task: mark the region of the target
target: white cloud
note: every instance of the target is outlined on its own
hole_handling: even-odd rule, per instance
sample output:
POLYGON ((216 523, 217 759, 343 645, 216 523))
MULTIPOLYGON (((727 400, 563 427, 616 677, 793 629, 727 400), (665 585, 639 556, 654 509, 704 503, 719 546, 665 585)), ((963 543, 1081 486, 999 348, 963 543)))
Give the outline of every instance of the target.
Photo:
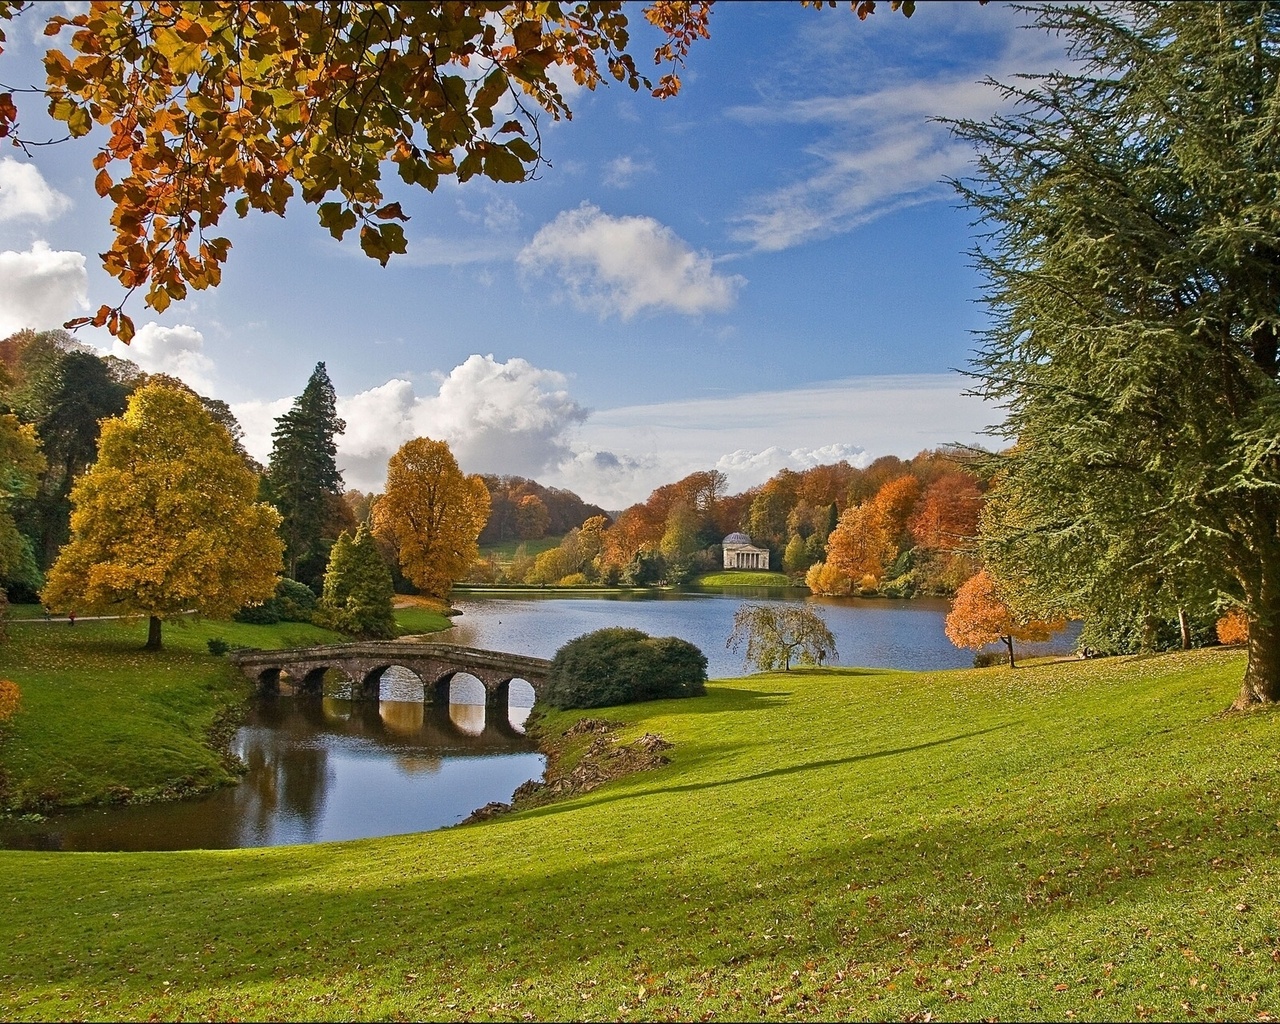
POLYGON ((788 390, 596 411, 578 432, 574 445, 578 456, 539 481, 572 488, 585 499, 615 510, 645 498, 653 489, 696 471, 718 468, 727 473, 730 490, 739 491, 760 484, 782 468, 802 469, 846 459, 857 466, 885 453, 905 457, 952 442, 984 444, 983 429, 1001 417, 981 400, 964 395, 965 383, 959 375, 916 375, 854 378, 788 390))
POLYGON ((37 240, 27 252, 0 251, 0 338, 21 329, 30 328, 42 330, 58 327, 69 318, 87 308, 87 277, 84 254, 72 251, 53 251, 45 242, 37 240))
MULTIPOLYGON (((761 251, 776 251, 848 231, 895 210, 953 196, 943 179, 963 175, 973 161, 971 147, 952 138, 946 126, 932 119, 985 119, 1002 105, 997 92, 975 80, 988 76, 1007 80, 1016 74, 1041 71, 1065 64, 1060 44, 1046 35, 1017 27, 1023 16, 1015 12, 994 12, 965 29, 953 25, 952 53, 942 62, 947 69, 925 79, 927 62, 862 75, 862 81, 889 82, 877 88, 730 108, 727 116, 754 126, 786 125, 813 132, 812 141, 800 149, 807 157, 796 179, 752 198, 735 220, 734 237, 761 251), (981 54, 983 48, 963 34, 977 24, 1001 52, 991 58, 962 59, 968 47, 981 54)), ((838 60, 847 81, 848 49, 824 57, 838 60)), ((969 18, 972 12, 952 13, 956 19, 969 18)))
POLYGON ((121 358, 131 360, 148 373, 161 373, 176 377, 201 394, 208 395, 214 390, 215 369, 213 361, 203 352, 204 336, 199 330, 187 323, 165 328, 152 320, 139 329, 129 346, 117 340, 112 343, 111 353, 121 358))
POLYGON ((0 223, 23 218, 44 221, 53 220, 72 206, 70 198, 51 187, 44 179, 35 165, 7 157, 0 158, 0 223))
POLYGON ((637 177, 655 172, 655 165, 650 161, 637 160, 628 155, 624 155, 607 162, 602 179, 605 184, 618 188, 625 188, 630 186, 637 177))
MULTIPOLYGON (((568 432, 587 418, 587 411, 568 395, 564 374, 536 367, 519 357, 501 363, 492 356, 473 355, 445 375, 435 375, 435 394, 419 395, 412 381, 397 379, 338 401, 338 414, 346 423, 346 431, 337 438, 339 466, 349 487, 378 492, 384 487, 387 461, 404 442, 419 435, 447 441, 464 471, 537 476, 574 456, 568 445, 568 432)), ((274 420, 291 406, 291 398, 270 402, 244 402, 231 407, 244 428, 246 449, 262 462, 269 458, 274 420)))
POLYGON ((563 212, 540 230, 517 257, 522 270, 535 275, 556 274, 576 306, 606 316, 614 313, 626 320, 645 310, 669 310, 690 315, 726 311, 734 304, 738 290, 746 282, 741 276, 716 274, 711 255, 695 251, 669 228, 650 217, 631 216, 614 217, 585 202, 576 209, 563 212))

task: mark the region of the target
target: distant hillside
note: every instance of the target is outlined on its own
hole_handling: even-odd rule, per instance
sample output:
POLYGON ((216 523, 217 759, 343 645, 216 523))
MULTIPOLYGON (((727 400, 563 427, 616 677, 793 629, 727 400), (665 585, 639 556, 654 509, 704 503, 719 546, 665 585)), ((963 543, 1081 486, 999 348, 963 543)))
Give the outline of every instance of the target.
POLYGON ((521 538, 532 539, 547 536, 561 536, 595 516, 605 516, 612 523, 613 517, 599 506, 586 503, 572 491, 543 486, 535 481, 517 476, 484 475, 483 479, 490 492, 491 500, 490 518, 478 541, 481 547, 498 545, 504 541, 521 538))

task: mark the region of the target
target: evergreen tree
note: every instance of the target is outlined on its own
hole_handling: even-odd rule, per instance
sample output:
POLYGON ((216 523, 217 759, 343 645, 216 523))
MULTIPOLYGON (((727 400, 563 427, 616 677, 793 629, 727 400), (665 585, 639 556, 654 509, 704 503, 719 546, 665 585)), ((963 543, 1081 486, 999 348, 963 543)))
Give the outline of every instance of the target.
POLYGON ((1276 197, 1280 192, 1280 7, 1275 4, 1146 3, 1130 5, 1045 5, 1035 9, 1036 24, 1065 38, 1076 63, 1070 70, 1001 87, 1012 112, 955 126, 980 149, 978 177, 959 186, 982 225, 978 264, 986 274, 993 319, 978 358, 979 393, 1007 410, 1005 434, 1017 443, 1001 458, 984 531, 983 555, 1019 612, 1043 617, 1101 607, 1147 607, 1163 613, 1218 603, 1243 606, 1249 633, 1248 663, 1237 706, 1280 701, 1280 227, 1276 197))
POLYGON ((288 575, 309 584, 318 584, 322 577, 330 536, 326 536, 326 529, 333 509, 343 494, 343 481, 336 465, 336 436, 344 432, 345 424, 336 414, 336 394, 323 362, 318 362, 302 393, 289 411, 276 419, 266 495, 281 513, 288 575))
POLYGON ((393 611, 393 588, 390 570, 382 558, 374 537, 366 525, 360 525, 354 537, 345 530, 333 546, 324 582, 323 605, 334 617, 334 625, 342 631, 369 639, 388 639, 397 635, 393 611))

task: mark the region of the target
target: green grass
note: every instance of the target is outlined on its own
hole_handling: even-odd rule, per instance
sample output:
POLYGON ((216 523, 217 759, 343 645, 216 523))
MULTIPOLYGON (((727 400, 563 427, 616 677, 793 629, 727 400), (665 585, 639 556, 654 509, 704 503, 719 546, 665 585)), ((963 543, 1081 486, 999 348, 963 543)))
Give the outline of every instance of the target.
POLYGON ((413 635, 437 632, 451 628, 451 619, 439 611, 418 606, 395 608, 394 616, 401 635, 413 635))
POLYGON ((562 536, 549 536, 530 540, 509 539, 480 549, 480 557, 485 558, 493 558, 500 564, 509 564, 514 560, 517 547, 523 544, 528 557, 535 557, 539 554, 559 546, 563 538, 562 536))
MULTIPOLYGON (((218 636, 233 645, 272 648, 341 641, 340 635, 296 622, 267 627, 219 621, 173 621, 163 625, 163 651, 145 652, 146 622, 80 620, 73 628, 60 621, 13 622, 0 649, 0 676, 17 681, 22 694, 19 712, 4 728, 0 751, 0 769, 7 784, 0 804, 7 808, 92 803, 130 793, 141 799, 222 785, 236 777, 223 754, 209 745, 210 731, 249 696, 248 682, 224 660, 208 655, 207 639, 218 636)), ((38 606, 17 606, 13 617, 43 616, 38 606)))
MULTIPOLYGON (((6 1018, 380 1018, 753 1019, 757 1018, 956 1019, 1273 1019, 1280 1004, 1280 713, 1224 714, 1240 682, 1242 655, 1219 651, 931 674, 843 669, 714 682, 707 697, 605 710, 629 740, 651 730, 675 742, 672 763, 570 800, 458 830, 305 848, 145 854, 0 854, 7 887, 0 937, 0 1015, 6 1018)), ((545 720, 554 733, 574 718, 560 713, 545 720)))
POLYGON ((694 579, 694 586, 719 588, 730 587, 787 587, 800 586, 783 573, 770 571, 737 570, 709 573, 694 579))

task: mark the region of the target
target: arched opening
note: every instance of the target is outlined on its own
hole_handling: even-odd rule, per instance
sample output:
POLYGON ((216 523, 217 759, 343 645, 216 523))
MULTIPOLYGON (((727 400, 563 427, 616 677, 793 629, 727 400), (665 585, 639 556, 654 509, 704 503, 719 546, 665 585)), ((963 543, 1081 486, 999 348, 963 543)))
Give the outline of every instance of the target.
POLYGON ((276 696, 280 695, 281 671, 279 667, 273 667, 262 670, 258 676, 258 686, 261 693, 265 695, 276 696))
POLYGON ((534 688, 528 681, 522 678, 513 678, 502 683, 495 692, 494 699, 495 710, 505 718, 505 722, 518 733, 523 734, 525 730, 525 724, 534 706, 536 695, 534 688))
POLYGON ((450 719, 456 729, 470 735, 479 735, 485 728, 485 708, 487 693, 485 686, 476 676, 465 672, 454 672, 437 683, 437 702, 447 705, 450 719))
POLYGON ((361 696, 368 700, 413 702, 422 703, 424 699, 424 681, 416 672, 402 665, 389 664, 375 667, 365 674, 360 686, 361 696))
POLYGON ((319 696, 323 693, 325 677, 329 670, 326 665, 306 672, 298 684, 297 691, 299 695, 319 696))

